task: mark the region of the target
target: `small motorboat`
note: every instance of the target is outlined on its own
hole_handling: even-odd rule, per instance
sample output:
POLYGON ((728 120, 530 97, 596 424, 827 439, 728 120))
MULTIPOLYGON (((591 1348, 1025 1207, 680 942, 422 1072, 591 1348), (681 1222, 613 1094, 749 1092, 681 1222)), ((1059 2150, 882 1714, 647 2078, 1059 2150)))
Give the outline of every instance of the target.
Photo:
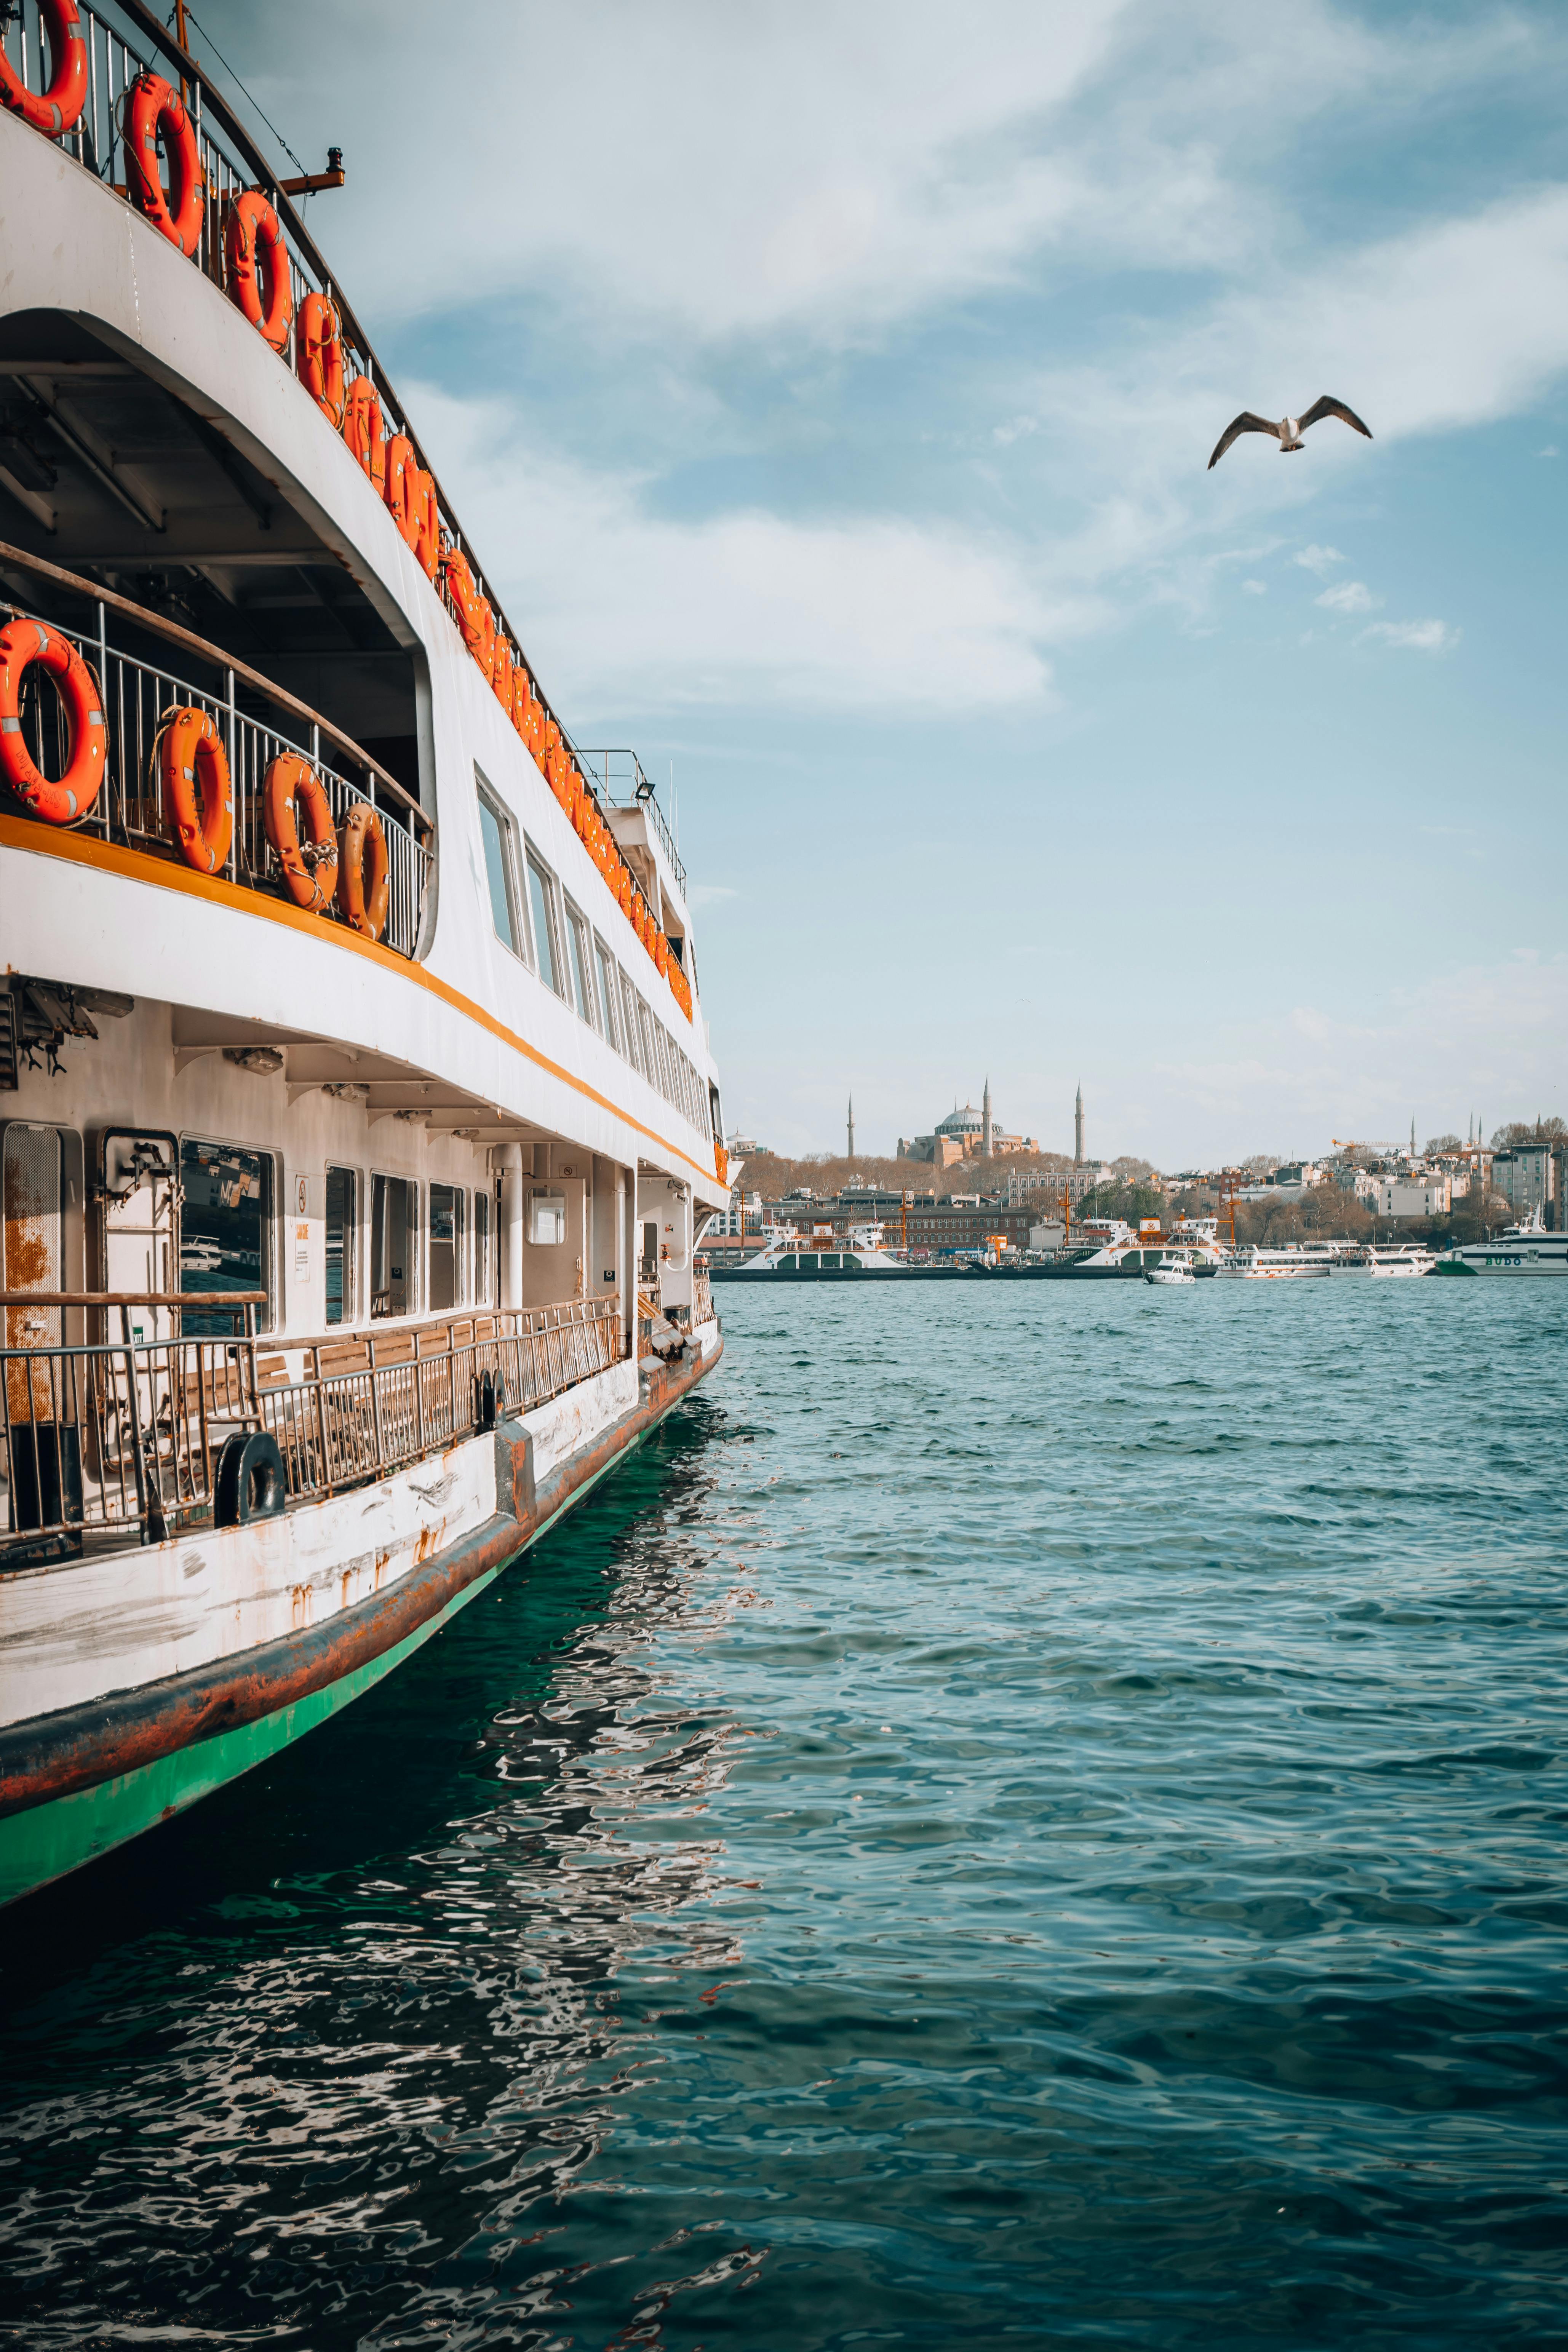
POLYGON ((1167 1255, 1155 1265, 1144 1266, 1142 1277, 1145 1283, 1161 1286, 1193 1285, 1196 1278, 1187 1255, 1179 1253, 1167 1255))

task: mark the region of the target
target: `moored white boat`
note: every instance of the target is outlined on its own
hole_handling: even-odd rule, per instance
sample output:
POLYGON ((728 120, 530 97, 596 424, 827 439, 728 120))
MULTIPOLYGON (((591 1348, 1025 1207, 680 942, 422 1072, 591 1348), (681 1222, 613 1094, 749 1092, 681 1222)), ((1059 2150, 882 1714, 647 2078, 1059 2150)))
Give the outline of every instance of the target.
POLYGON ((1474 1275, 1516 1278, 1568 1276, 1568 1233, 1548 1231, 1538 1208, 1529 1221, 1510 1226, 1493 1238, 1456 1246, 1439 1263, 1438 1270, 1446 1274, 1474 1275))
POLYGON ((79 13, 88 70, 73 84, 26 5, 4 35, 13 81, 49 71, 64 100, 54 134, 0 110, 0 205, 8 226, 0 326, 7 434, 0 453, 0 1430, 6 1477, 0 1545, 0 1900, 59 1875, 258 1763, 390 1673, 642 1436, 716 1360, 720 1343, 694 1232, 729 1196, 716 1075, 705 1035, 685 874, 672 834, 634 757, 573 746, 326 262, 223 96, 143 5, 79 13), (158 141, 187 171, 150 179, 158 141))

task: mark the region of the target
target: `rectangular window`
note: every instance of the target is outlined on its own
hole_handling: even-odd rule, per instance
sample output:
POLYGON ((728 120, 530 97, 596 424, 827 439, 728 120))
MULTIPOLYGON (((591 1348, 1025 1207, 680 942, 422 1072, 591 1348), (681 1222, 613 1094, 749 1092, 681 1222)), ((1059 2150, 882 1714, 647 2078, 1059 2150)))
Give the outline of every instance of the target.
POLYGON ((605 1022, 605 1034, 617 1051, 625 1052, 618 988, 616 983, 616 967, 609 950, 596 933, 594 941, 594 951, 605 1022))
POLYGON ((596 1030, 599 1026, 589 929, 582 915, 568 898, 565 910, 572 982, 576 1009, 583 1019, 596 1030))
POLYGON ((353 1171, 330 1166, 326 1171, 324 1235, 325 1320, 329 1327, 353 1321, 355 1314, 355 1281, 357 1253, 356 1177, 353 1171))
POLYGON ((638 999, 627 977, 622 971, 620 978, 622 1003, 626 1040, 626 1051, 627 1058, 637 1069, 646 1076, 647 1073, 644 1055, 644 1041, 638 1016, 638 999))
POLYGON ((481 783, 479 792, 479 822, 494 930, 498 938, 514 955, 521 952, 515 877, 515 841, 510 818, 481 783))
POLYGON ((642 1066, 650 1082, 658 1088, 660 1085, 658 1066, 653 1035, 655 1025, 649 1008, 640 995, 635 991, 642 1066))
POLYGON ((474 1285, 476 1304, 485 1306, 493 1303, 493 1283, 491 1255, 491 1194, 487 1185, 477 1188, 474 1196, 474 1285))
POLYGON ((530 851, 527 858, 529 905, 534 938, 534 950, 539 975, 548 987, 559 994, 563 993, 554 877, 530 851))
MULTIPOLYGON (((181 1146, 181 1293, 270 1289, 273 1165, 271 1154, 186 1138, 181 1146)), ((182 1327, 186 1336, 223 1336, 230 1331, 233 1317, 223 1309, 206 1317, 184 1309, 182 1327)), ((257 1308, 257 1328, 270 1328, 269 1309, 257 1308)))
POLYGON ((416 1310, 418 1297, 417 1258, 419 1241, 417 1181, 378 1174, 374 1177, 371 1229, 371 1315, 375 1318, 402 1317, 416 1310))
POLYGON ((449 1310, 463 1302, 464 1222, 465 1195, 461 1189, 448 1184, 433 1182, 429 1185, 428 1274, 428 1308, 433 1313, 449 1310))

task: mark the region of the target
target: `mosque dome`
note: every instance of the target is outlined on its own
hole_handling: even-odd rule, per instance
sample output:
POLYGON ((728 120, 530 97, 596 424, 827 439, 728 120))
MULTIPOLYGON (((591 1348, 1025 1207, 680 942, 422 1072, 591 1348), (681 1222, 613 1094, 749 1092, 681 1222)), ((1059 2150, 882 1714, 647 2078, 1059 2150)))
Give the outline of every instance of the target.
POLYGON ((984 1129, 983 1114, 972 1105, 967 1104, 961 1108, 957 1108, 936 1125, 935 1135, 955 1137, 982 1136, 984 1129))

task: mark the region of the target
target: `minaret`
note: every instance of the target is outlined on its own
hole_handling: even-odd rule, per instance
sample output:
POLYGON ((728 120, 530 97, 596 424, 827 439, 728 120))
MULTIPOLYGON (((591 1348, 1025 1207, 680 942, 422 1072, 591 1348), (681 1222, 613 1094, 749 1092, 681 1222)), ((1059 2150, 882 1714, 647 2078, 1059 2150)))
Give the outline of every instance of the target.
POLYGON ((1077 1091, 1075 1108, 1075 1164, 1081 1166, 1084 1160, 1084 1116, 1081 1083, 1077 1091))
POLYGON ((853 1110, 852 1094, 848 1098, 847 1108, 847 1156, 852 1161, 855 1155, 855 1127, 853 1110))
POLYGON ((987 1075, 983 1094, 983 1122, 982 1143, 983 1156, 989 1158, 993 1156, 993 1129, 989 1079, 987 1075))
POLYGON ((1410 1133, 1410 1155, 1413 1160, 1416 1156, 1415 1126, 1414 1116, 1412 1116, 1410 1133))

